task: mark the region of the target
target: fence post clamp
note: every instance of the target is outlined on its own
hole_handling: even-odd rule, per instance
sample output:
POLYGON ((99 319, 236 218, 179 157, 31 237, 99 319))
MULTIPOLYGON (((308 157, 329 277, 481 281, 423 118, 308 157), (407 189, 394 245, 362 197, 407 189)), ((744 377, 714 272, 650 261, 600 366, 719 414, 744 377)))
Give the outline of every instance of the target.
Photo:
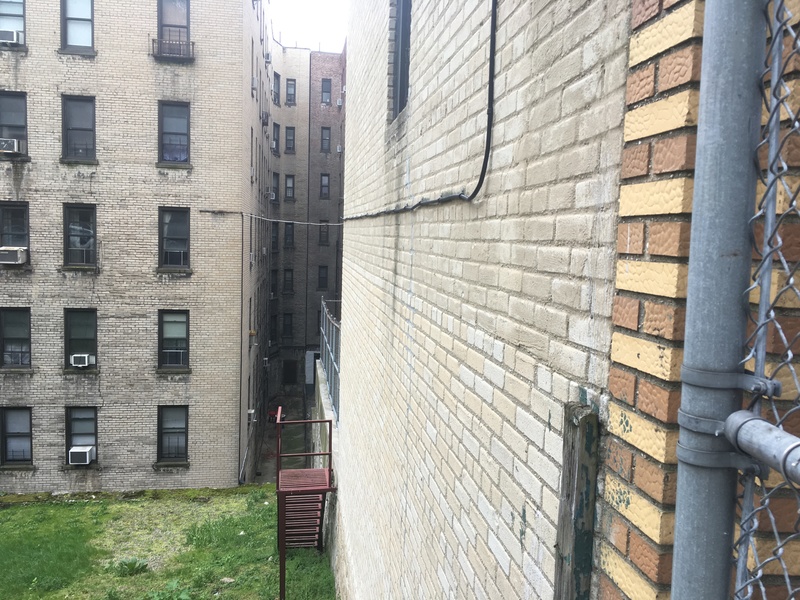
POLYGON ((720 389, 738 389, 763 396, 770 397, 781 396, 782 386, 780 381, 760 377, 748 372, 739 372, 729 373, 699 370, 689 367, 684 364, 681 369, 681 382, 701 388, 720 389))

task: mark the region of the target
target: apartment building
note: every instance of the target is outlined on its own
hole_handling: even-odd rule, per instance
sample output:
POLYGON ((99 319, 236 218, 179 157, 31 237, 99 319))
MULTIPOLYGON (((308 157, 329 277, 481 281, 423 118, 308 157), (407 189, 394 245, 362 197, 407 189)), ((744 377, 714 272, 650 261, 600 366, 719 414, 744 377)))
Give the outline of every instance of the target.
POLYGON ((123 4, 97 0, 64 0, 60 3, 7 0, 0 4, 0 409, 0 490, 7 492, 103 490, 170 487, 232 486, 253 476, 257 417, 266 388, 268 261, 268 196, 269 30, 264 3, 247 0, 160 0, 123 4))
POLYGON ((315 52, 305 48, 285 47, 273 40, 271 72, 272 120, 270 124, 270 176, 272 184, 268 212, 270 221, 269 368, 269 397, 272 404, 301 400, 308 385, 314 382, 314 359, 319 353, 321 301, 340 299, 341 243, 341 222, 343 191, 345 89, 344 84, 344 55, 339 53, 315 52))

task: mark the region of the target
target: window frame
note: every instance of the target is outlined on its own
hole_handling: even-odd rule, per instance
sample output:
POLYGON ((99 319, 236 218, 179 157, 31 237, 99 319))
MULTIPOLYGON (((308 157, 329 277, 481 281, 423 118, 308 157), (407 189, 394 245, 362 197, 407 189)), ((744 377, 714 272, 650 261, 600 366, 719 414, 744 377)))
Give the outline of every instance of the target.
POLYGON ((296 105, 296 79, 291 78, 287 78, 286 83, 286 105, 296 105), (291 93, 289 92, 291 88, 291 93))
POLYGON ((158 164, 166 166, 177 165, 189 165, 191 160, 191 110, 189 102, 169 101, 160 100, 158 104, 158 164), (181 136, 185 134, 178 132, 166 132, 164 128, 164 109, 168 107, 175 108, 185 108, 186 112, 186 155, 185 159, 168 159, 164 157, 164 136, 168 135, 181 136))
POLYGON ((283 278, 282 293, 287 294, 294 293, 294 286, 293 284, 294 280, 293 273, 293 269, 289 268, 285 268, 283 271, 283 278))
POLYGON ((160 55, 163 51, 162 45, 165 41, 168 44, 186 44, 186 53, 176 54, 167 52, 166 56, 190 56, 189 46, 191 42, 191 31, 190 27, 191 19, 191 0, 186 0, 186 22, 185 26, 173 24, 168 24, 164 23, 163 12, 164 0, 158 0, 157 7, 157 37, 160 55), (177 42, 163 37, 163 28, 181 29, 185 29, 185 40, 180 40, 180 34, 177 42))
POLYGON ((67 406, 65 409, 65 439, 66 447, 65 462, 69 464, 69 453, 71 449, 76 446, 95 446, 95 457, 89 464, 98 462, 99 451, 97 417, 97 407, 93 406, 67 406), (91 410, 93 414, 91 421, 93 425, 93 430, 91 434, 83 433, 76 433, 73 429, 73 425, 75 421, 89 421, 90 419, 81 418, 77 419, 73 416, 73 412, 78 410, 91 410), (76 443, 74 438, 78 435, 93 435, 94 439, 94 443, 90 444, 80 443, 76 443))
MULTIPOLYGON (((179 271, 191 269, 191 213, 189 208, 185 207, 171 207, 159 206, 158 225, 158 268, 166 270, 175 270, 179 271), (185 240, 186 244, 186 250, 182 251, 185 255, 185 261, 178 265, 165 263, 166 243, 167 240, 181 240, 185 239, 175 236, 166 236, 164 230, 165 227, 164 216, 169 213, 182 213, 186 215, 186 226, 187 228, 185 240)), ((168 251, 173 254, 176 251, 168 251)))
POLYGON ((295 200, 295 194, 294 192, 295 188, 295 176, 288 174, 284 176, 285 180, 285 187, 284 194, 285 200, 295 200), (291 187, 289 184, 291 181, 291 187))
POLYGON ((410 66, 411 8, 411 0, 397 0, 394 33, 395 44, 392 59, 392 118, 394 119, 403 111, 407 104, 408 98, 410 66))
POLYGON ((272 142, 274 143, 274 147, 272 147, 272 151, 274 155, 279 155, 280 151, 280 124, 273 121, 272 138, 272 142))
POLYGON ((293 313, 283 313, 282 325, 281 330, 281 338, 293 338, 293 313))
POLYGON ((319 227, 319 236, 318 245, 323 246, 329 245, 329 222, 325 220, 321 220, 319 227))
POLYGON ((93 163, 97 163, 96 116, 96 97, 90 96, 62 95, 62 162, 93 163), (84 128, 70 127, 68 123, 67 110, 68 104, 73 103, 91 103, 92 111, 92 128, 89 130, 84 128), (69 146, 68 133, 71 131, 91 131, 92 137, 92 148, 91 156, 85 156, 71 155, 68 150, 69 146))
POLYGON ((90 4, 91 17, 89 19, 76 17, 69 17, 67 14, 67 6, 68 0, 61 0, 61 53, 85 54, 94 55, 94 28, 95 21, 94 8, 94 0, 88 0, 90 4), (89 22, 91 27, 91 46, 68 45, 68 21, 89 22))
POLYGON ((273 221, 271 224, 270 241, 271 239, 271 252, 279 252, 279 223, 273 221))
POLYGON ((287 154, 291 154, 295 153, 296 149, 296 131, 295 127, 289 127, 287 126, 285 130, 285 151, 287 154))
POLYGON ((87 309, 81 308, 64 308, 64 369, 77 372, 87 370, 92 371, 97 369, 98 365, 97 349, 98 343, 97 310, 92 308, 87 309), (92 338, 77 338, 71 337, 71 320, 75 314, 90 314, 94 315, 94 334, 92 338), (74 354, 89 354, 94 356, 95 364, 91 364, 86 367, 73 367, 70 363, 70 357, 74 354), (87 352, 75 352, 73 346, 78 340, 90 340, 90 343, 93 347, 93 351, 87 352))
MULTIPOLYGON (((22 33, 22 46, 26 47, 26 24, 27 20, 26 7, 27 9, 25 0, 10 0, 8 1, 18 3, 22 5, 22 14, 20 15, 12 13, 4 13, 0 12, 0 21, 3 18, 15 19, 20 18, 22 19, 22 30, 10 29, 13 31, 17 31, 22 33)), ((10 46, 2 46, 1 49, 14 49, 10 46)))
POLYGON ((0 309, 0 369, 30 369, 32 364, 31 314, 31 309, 28 307, 4 307, 0 309), (9 337, 5 335, 6 318, 9 313, 19 313, 27 315, 27 338, 9 337), (8 350, 8 354, 14 353, 23 356, 19 363, 13 361, 8 363, 5 362, 7 340, 14 340, 17 344, 21 343, 20 349, 14 350, 8 350), (24 356, 27 353, 27 363, 24 362, 24 356), (27 352, 25 348, 27 342, 27 352))
POLYGON ((318 265, 318 279, 317 290, 328 290, 329 280, 329 270, 327 265, 318 265))
POLYGON ((188 463, 189 458, 188 447, 188 437, 189 405, 159 405, 157 417, 157 463, 188 463), (183 436, 183 453, 169 454, 165 452, 163 440, 164 436, 171 432, 166 431, 164 425, 164 412, 168 409, 183 409, 183 426, 175 430, 174 434, 183 436))
POLYGON ((158 311, 158 370, 173 370, 188 371, 190 368, 190 310, 183 310, 163 309, 158 311), (169 315, 181 315, 185 316, 185 338, 170 338, 168 339, 183 340, 185 347, 183 351, 183 361, 179 364, 175 364, 164 361, 164 353, 171 350, 165 347, 166 338, 164 333, 165 325, 165 317, 169 315))
POLYGON ((29 407, 17 407, 8 406, 0 408, 0 465, 8 466, 21 465, 33 465, 32 425, 32 409, 29 407), (8 459, 8 446, 9 438, 27 438, 29 457, 18 460, 8 459), (8 432, 8 412, 27 412, 27 432, 8 432))
POLYGON ((332 103, 332 80, 329 78, 323 78, 321 81, 321 103, 329 105, 332 103), (326 82, 327 84, 327 91, 326 88, 326 82))
POLYGON ((330 153, 331 147, 331 127, 321 127, 321 152, 326 153, 330 153))
POLYGON ((24 247, 28 249, 28 263, 30 260, 30 234, 29 207, 28 203, 8 202, 0 202, 0 247, 24 247), (25 246, 19 246, 10 242, 10 237, 22 235, 18 233, 12 233, 8 224, 10 218, 7 214, 14 210, 22 210, 24 213, 24 222, 26 243, 25 246), (5 232, 5 230, 8 225, 9 232, 5 232))
POLYGON ((293 248, 295 239, 294 236, 294 223, 288 222, 284 224, 284 248, 293 248))
MULTIPOLYGON (((15 139, 20 142, 20 152, 16 157, 22 156, 27 157, 29 153, 28 148, 27 106, 27 92, 21 92, 2 90, 0 93, 0 97, 13 98, 22 99, 24 121, 23 119, 22 133, 12 133, 5 130, 20 129, 20 125, 4 124, 2 111, 0 113, 0 138, 15 139)), ((4 160, 13 159, 16 155, 12 155, 8 157, 3 157, 4 160)))
POLYGON ((281 75, 277 72, 273 71, 273 79, 272 90, 273 102, 276 106, 280 107, 280 99, 281 79, 281 75))
POLYGON ((330 199, 330 173, 321 173, 320 178, 320 199, 330 199))
POLYGON ((82 204, 69 204, 65 203, 63 206, 63 267, 89 267, 96 268, 97 264, 97 220, 96 205, 82 204), (70 228, 72 224, 69 220, 72 211, 85 211, 86 209, 91 211, 93 231, 92 236, 91 261, 74 261, 70 259, 71 254, 75 249, 70 246, 72 236, 70 232, 70 228))

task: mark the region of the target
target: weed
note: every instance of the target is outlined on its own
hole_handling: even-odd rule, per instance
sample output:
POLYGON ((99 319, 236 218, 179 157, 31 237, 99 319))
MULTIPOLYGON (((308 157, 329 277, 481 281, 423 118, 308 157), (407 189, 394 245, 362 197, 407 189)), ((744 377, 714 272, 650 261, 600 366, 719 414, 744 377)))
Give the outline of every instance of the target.
POLYGON ((148 562, 138 558, 127 558, 114 563, 112 570, 117 576, 124 577, 131 576, 146 572, 149 567, 148 562))
POLYGON ((147 600, 192 600, 192 595, 190 589, 185 587, 180 587, 180 583, 179 580, 170 580, 167 584, 164 590, 151 592, 147 595, 147 600))

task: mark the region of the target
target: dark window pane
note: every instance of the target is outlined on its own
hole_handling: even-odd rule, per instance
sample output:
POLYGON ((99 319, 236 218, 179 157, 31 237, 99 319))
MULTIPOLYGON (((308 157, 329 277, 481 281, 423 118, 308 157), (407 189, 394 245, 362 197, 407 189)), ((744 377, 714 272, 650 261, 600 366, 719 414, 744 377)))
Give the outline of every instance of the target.
POLYGON ((161 209, 161 267, 189 267, 189 211, 181 209, 161 209))
POLYGON ((91 207, 67 207, 66 208, 66 246, 65 265, 92 265, 96 263, 96 252, 95 209, 91 207))
POLYGON ((28 247, 28 210, 26 206, 21 206, 17 205, 4 207, 0 204, 0 246, 11 247, 28 247))
POLYGON ((0 340, 2 340, 2 360, 0 366, 11 367, 29 367, 31 363, 30 316, 30 309, 2 309, 0 313, 0 340))

